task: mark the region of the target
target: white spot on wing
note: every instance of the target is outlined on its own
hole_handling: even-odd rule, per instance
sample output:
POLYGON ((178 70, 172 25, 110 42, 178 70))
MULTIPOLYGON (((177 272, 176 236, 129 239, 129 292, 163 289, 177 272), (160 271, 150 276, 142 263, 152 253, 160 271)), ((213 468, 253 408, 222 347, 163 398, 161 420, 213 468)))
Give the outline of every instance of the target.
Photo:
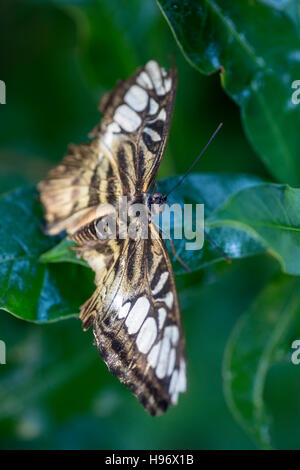
POLYGON ((163 288, 169 276, 169 274, 166 270, 166 272, 162 273, 158 282, 153 290, 152 289, 152 294, 155 295, 160 292, 163 288))
MULTIPOLYGON (((177 402, 179 393, 184 393, 186 390, 186 364, 184 359, 181 359, 179 369, 177 367, 172 373, 171 368, 173 361, 173 357, 171 360, 172 350, 171 350, 169 366, 168 370, 168 374, 172 374, 170 379, 169 388, 169 392, 171 396, 171 402, 175 405, 177 402)), ((174 369, 175 362, 173 366, 174 369)))
POLYGON ((127 315, 129 311, 131 304, 132 303, 128 302, 124 304, 121 308, 118 313, 118 318, 125 318, 127 315))
POLYGON ((159 120, 165 121, 166 119, 166 112, 164 108, 162 108, 159 113, 158 116, 148 122, 153 123, 154 123, 158 121, 159 120))
POLYGON ((170 349, 170 341, 168 337, 164 337, 162 340, 162 343, 160 352, 158 362, 156 369, 156 374, 159 379, 160 379, 164 378, 167 372, 168 365, 168 361, 170 349))
POLYGON ((173 305, 173 294, 172 292, 168 292, 164 298, 160 298, 156 300, 159 302, 163 302, 167 305, 169 309, 171 309, 173 305))
POLYGON ((169 392, 171 395, 175 392, 176 388, 177 381, 178 377, 178 369, 175 369, 172 375, 169 386, 169 392))
POLYGON ((166 112, 164 108, 162 108, 159 114, 156 119, 156 120, 160 120, 165 121, 166 119, 166 112))
POLYGON ((168 93, 171 89, 172 85, 172 81, 171 78, 166 78, 164 82, 164 85, 165 93, 168 93))
POLYGON ((134 85, 127 91, 127 92, 124 97, 124 101, 132 108, 136 111, 142 111, 146 108, 148 101, 148 94, 140 86, 134 85))
POLYGON ((126 104, 121 104, 116 110, 114 116, 114 120, 127 132, 132 132, 136 130, 140 125, 142 121, 141 120, 140 116, 126 104))
POLYGON ((178 393, 176 392, 172 394, 171 397, 171 403, 174 405, 176 405, 178 401, 178 393))
POLYGON ((154 83, 157 82, 159 82, 161 79, 161 73, 160 68, 157 62, 153 60, 151 60, 146 64, 145 68, 151 77, 154 83))
POLYGON ((159 341, 151 350, 147 357, 149 363, 151 367, 155 368, 158 360, 159 350, 160 352, 161 341, 159 341))
POLYGON ((157 62, 153 61, 149 61, 146 65, 146 69, 150 76, 154 84, 154 85, 157 95, 161 96, 161 95, 165 94, 165 89, 164 89, 162 77, 161 70, 157 62))
POLYGON ((168 93, 171 89, 172 85, 172 81, 171 77, 167 77, 167 73, 165 69, 164 68, 160 68, 157 62, 153 61, 149 61, 146 65, 146 69, 150 76, 154 85, 157 95, 161 96, 168 93))
POLYGON ((165 330, 164 335, 169 337, 171 341, 174 346, 177 344, 179 337, 179 330, 177 326, 176 325, 172 325, 165 328, 165 330))
MULTIPOLYGON (((123 300, 123 296, 119 293, 115 296, 112 307, 118 312, 120 312, 120 311, 122 307, 123 300)), ((119 313, 118 314, 119 317, 119 313)))
POLYGON ((156 338, 157 334, 157 329, 156 322, 153 317, 148 317, 142 326, 139 332, 136 342, 138 348, 141 352, 146 354, 148 353, 156 338))
POLYGON ((181 358, 179 372, 177 368, 175 369, 172 375, 169 386, 169 392, 171 396, 171 400, 173 404, 176 404, 178 399, 178 394, 180 393, 184 393, 186 390, 186 365, 184 359, 182 359, 181 358))
POLYGON ((159 108, 159 106, 157 102, 152 98, 150 98, 149 107, 149 114, 152 115, 156 114, 159 108))
POLYGON ((176 391, 178 392, 182 392, 182 393, 186 391, 186 367, 185 362, 182 358, 180 362, 180 367, 178 379, 176 386, 176 391))
POLYGON ((175 365, 176 357, 176 352, 174 348, 172 348, 170 352, 169 359, 169 361, 167 373, 168 376, 172 374, 175 365))
POLYGON ((145 71, 142 71, 140 75, 137 77, 136 82, 141 86, 147 89, 152 89, 153 87, 151 80, 148 75, 145 71))
POLYGON ((144 130, 144 132, 148 134, 151 138, 153 142, 157 142, 161 140, 161 138, 159 134, 155 131, 152 129, 148 127, 145 127, 144 130))
POLYGON ((167 312, 164 308, 159 308, 158 313, 158 321, 159 329, 161 329, 162 328, 166 318, 167 312))
POLYGON ((150 308, 150 304, 149 300, 145 297, 140 297, 136 302, 132 308, 125 322, 126 325, 128 329, 128 334, 133 334, 137 332, 140 328, 150 308))

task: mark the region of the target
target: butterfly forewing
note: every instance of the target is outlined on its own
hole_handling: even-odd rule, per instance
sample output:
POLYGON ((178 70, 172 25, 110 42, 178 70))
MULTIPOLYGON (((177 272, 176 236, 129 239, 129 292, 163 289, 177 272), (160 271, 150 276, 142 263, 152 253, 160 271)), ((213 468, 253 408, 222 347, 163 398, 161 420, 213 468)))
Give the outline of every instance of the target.
POLYGON ((71 145, 69 151, 60 164, 53 168, 38 187, 46 210, 45 217, 48 223, 47 230, 50 235, 64 230, 72 234, 82 225, 94 219, 97 206, 104 203, 116 204, 120 195, 137 193, 147 191, 159 168, 169 128, 176 89, 176 71, 172 68, 168 73, 154 61, 150 61, 127 81, 120 81, 112 92, 103 97, 100 108, 104 115, 100 124, 90 134, 92 141, 81 145, 71 145))
POLYGON ((100 105, 100 109, 104 114, 101 124, 92 131, 91 135, 95 137, 99 136, 107 147, 118 160, 119 175, 124 187, 125 193, 132 194, 146 192, 157 173, 163 153, 169 128, 173 108, 177 82, 176 70, 172 69, 168 72, 159 66, 157 62, 151 61, 141 68, 128 81, 120 81, 112 92, 104 96, 100 105))
POLYGON ((165 245, 153 224, 149 222, 149 239, 130 239, 100 240, 97 225, 107 212, 106 205, 117 207, 120 196, 126 195, 133 199, 137 195, 145 194, 156 176, 162 157, 169 129, 176 89, 176 70, 167 71, 151 60, 128 80, 118 82, 114 90, 103 98, 100 106, 103 116, 101 123, 90 134, 91 142, 80 146, 72 146, 60 165, 51 170, 45 180, 38 185, 45 208, 49 234, 54 234, 65 229, 77 244, 78 254, 85 258, 96 274, 95 281, 97 287, 91 298, 82 306, 80 314, 84 330, 92 325, 97 346, 110 371, 129 387, 148 411, 154 415, 165 411, 170 403, 176 403, 178 394, 186 390, 185 359, 185 344, 173 271, 165 245))

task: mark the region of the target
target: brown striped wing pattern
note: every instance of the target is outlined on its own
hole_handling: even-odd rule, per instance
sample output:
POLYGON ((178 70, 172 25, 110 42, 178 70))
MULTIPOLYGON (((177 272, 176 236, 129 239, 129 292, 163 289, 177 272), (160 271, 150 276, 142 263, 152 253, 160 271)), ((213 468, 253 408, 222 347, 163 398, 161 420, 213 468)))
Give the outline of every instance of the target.
POLYGON ((175 68, 168 71, 160 67, 156 61, 150 61, 127 80, 118 82, 114 90, 103 97, 100 106, 103 118, 90 134, 91 142, 77 146, 71 146, 61 163, 51 170, 38 187, 44 208, 48 234, 55 234, 64 229, 77 244, 78 254, 84 258, 95 272, 96 290, 90 299, 81 307, 80 315, 84 330, 92 326, 97 347, 110 371, 129 387, 150 414, 155 415, 166 411, 169 404, 176 404, 179 394, 186 390, 185 344, 174 277, 170 260, 164 243, 155 226, 149 221, 149 239, 122 239, 100 240, 97 231, 97 222, 109 211, 108 206, 117 207, 120 196, 126 195, 132 200, 146 194, 157 173, 166 143, 173 107, 177 82, 175 68))

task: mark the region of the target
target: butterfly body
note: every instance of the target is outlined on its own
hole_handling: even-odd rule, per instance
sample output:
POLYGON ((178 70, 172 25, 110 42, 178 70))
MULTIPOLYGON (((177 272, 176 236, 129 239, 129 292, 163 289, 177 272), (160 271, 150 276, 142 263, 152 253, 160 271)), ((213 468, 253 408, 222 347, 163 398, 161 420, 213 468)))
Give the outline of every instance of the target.
POLYGON ((76 243, 78 255, 84 258, 95 272, 96 289, 91 297, 81 308, 79 317, 85 330, 92 325, 96 344, 100 354, 111 372, 129 387, 150 414, 155 415, 166 411, 169 404, 176 404, 179 394, 186 391, 185 343, 175 282, 170 259, 160 232, 153 223, 151 215, 154 206, 160 212, 167 198, 159 193, 149 194, 149 189, 155 179, 162 157, 169 129, 176 89, 176 70, 165 71, 156 61, 150 61, 129 79, 118 83, 112 92, 104 96, 100 106, 103 116, 101 123, 90 133, 92 140, 86 144, 71 147, 60 165, 56 166, 38 186, 44 207, 48 233, 52 235, 65 230, 76 243), (119 203, 125 198, 127 205, 127 224, 132 225, 138 236, 123 231, 124 225, 119 203), (105 238, 102 228, 104 222, 115 214, 116 232, 105 238), (142 209, 147 213, 147 237, 139 236, 141 230, 140 213, 142 209))
MULTIPOLYGON (((147 204, 148 207, 151 212, 152 205, 158 206, 158 208, 162 206, 166 203, 167 199, 166 195, 164 195, 160 193, 154 193, 153 195, 151 194, 148 195, 147 204)), ((159 210, 156 212, 160 212, 159 210)))

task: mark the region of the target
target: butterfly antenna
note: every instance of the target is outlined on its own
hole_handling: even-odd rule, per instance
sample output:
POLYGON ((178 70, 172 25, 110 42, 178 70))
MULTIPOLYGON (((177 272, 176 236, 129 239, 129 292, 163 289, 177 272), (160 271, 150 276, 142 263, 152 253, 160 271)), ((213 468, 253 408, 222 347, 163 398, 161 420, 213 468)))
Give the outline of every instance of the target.
POLYGON ((157 183, 155 180, 153 183, 152 193, 155 193, 157 187, 157 183))
POLYGON ((177 188, 182 182, 185 178, 192 170, 198 162, 199 160, 206 150, 221 128, 223 124, 224 123, 220 123, 217 128, 212 135, 209 140, 200 153, 193 163, 187 171, 179 180, 173 188, 168 192, 166 196, 167 196, 177 188))

